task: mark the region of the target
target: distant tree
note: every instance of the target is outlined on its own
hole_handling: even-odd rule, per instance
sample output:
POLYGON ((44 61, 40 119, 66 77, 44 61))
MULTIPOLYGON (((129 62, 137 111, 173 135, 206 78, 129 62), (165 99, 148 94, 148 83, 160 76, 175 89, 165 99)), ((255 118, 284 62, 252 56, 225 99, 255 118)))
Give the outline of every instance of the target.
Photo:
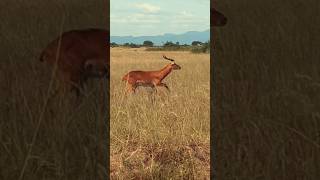
POLYGON ((208 42, 203 43, 204 46, 208 46, 210 49, 210 40, 206 41, 208 42))
POLYGON ((140 45, 134 44, 135 43, 130 43, 129 47, 134 48, 140 48, 140 45))
POLYGON ((203 43, 199 41, 193 41, 192 44, 192 46, 202 45, 203 43))
POLYGON ((199 47, 194 46, 191 50, 191 52, 196 53, 210 53, 210 41, 206 41, 208 42, 202 43, 203 44, 199 47))
POLYGON ((117 47, 119 45, 117 43, 113 42, 109 45, 112 47, 117 47))
POLYGON ((154 45, 152 41, 147 40, 143 42, 143 46, 152 47, 154 45))
POLYGON ((179 42, 176 42, 176 45, 179 46, 179 42))
POLYGON ((175 44, 173 42, 169 41, 168 41, 163 45, 166 46, 175 46, 175 44))
POLYGON ((138 45, 133 43, 126 43, 124 44, 123 45, 123 46, 133 48, 140 48, 141 46, 142 45, 138 45))

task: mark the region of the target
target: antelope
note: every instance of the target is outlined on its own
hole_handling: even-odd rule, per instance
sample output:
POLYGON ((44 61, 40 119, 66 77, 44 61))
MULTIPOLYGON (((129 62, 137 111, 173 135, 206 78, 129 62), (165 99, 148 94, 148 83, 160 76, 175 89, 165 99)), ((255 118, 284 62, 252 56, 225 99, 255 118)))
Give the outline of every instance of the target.
POLYGON ((164 83, 162 82, 166 76, 170 74, 172 70, 178 70, 182 68, 177 64, 176 64, 174 59, 171 59, 163 55, 163 58, 172 62, 161 69, 157 71, 131 71, 125 75, 123 76, 122 81, 126 81, 127 83, 127 90, 134 93, 136 88, 139 86, 147 86, 151 87, 156 90, 156 86, 164 87, 169 91, 170 91, 169 87, 164 83))
POLYGON ((222 26, 226 25, 227 22, 227 18, 220 12, 213 8, 211 8, 210 11, 210 16, 211 14, 210 20, 211 26, 222 26))
POLYGON ((87 80, 89 78, 109 78, 109 31, 101 29, 85 29, 83 30, 74 30, 65 32, 50 43, 47 46, 42 52, 40 56, 40 62, 46 61, 48 64, 53 65, 57 63, 58 74, 64 83, 64 87, 68 87, 70 91, 75 91, 78 97, 83 89, 83 85, 87 80))

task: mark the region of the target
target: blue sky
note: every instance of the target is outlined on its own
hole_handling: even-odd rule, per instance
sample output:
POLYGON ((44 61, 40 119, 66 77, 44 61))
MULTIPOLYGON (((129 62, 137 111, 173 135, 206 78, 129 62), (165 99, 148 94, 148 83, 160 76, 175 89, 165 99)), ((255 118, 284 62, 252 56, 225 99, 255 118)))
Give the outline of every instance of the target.
POLYGON ((203 31, 210 28, 210 0, 110 0, 110 20, 111 36, 122 36, 131 35, 135 36, 156 35, 160 35, 166 33, 173 33, 178 34, 190 31, 203 31))

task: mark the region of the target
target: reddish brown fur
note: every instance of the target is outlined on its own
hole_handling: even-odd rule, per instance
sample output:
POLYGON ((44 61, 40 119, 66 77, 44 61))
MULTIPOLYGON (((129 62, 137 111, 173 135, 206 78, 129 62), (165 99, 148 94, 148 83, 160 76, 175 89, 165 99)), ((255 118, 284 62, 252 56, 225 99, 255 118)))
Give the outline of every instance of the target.
POLYGON ((135 92, 135 89, 139 86, 149 86, 153 88, 157 87, 158 86, 162 86, 169 90, 168 86, 164 83, 162 83, 162 81, 166 76, 170 74, 172 70, 181 69, 181 67, 175 63, 173 62, 174 63, 167 64, 165 67, 158 71, 131 71, 125 75, 122 79, 122 80, 127 82, 128 87, 128 91, 135 92))
POLYGON ((71 90, 76 90, 77 95, 79 95, 80 91, 83 87, 83 83, 92 75, 96 77, 102 77, 108 75, 109 59, 109 31, 100 29, 86 29, 82 30, 74 30, 63 33, 63 34, 50 43, 48 45, 42 52, 40 57, 40 61, 45 61, 49 64, 54 65, 57 60, 58 71, 62 80, 68 85, 70 85, 71 90), (59 49, 60 53, 59 57, 56 58, 58 50, 59 49), (59 48, 59 42, 61 38, 61 44, 59 48))
POLYGON ((210 17, 211 15, 210 20, 211 26, 222 26, 226 25, 227 21, 227 18, 220 12, 213 8, 211 8, 210 11, 210 17))

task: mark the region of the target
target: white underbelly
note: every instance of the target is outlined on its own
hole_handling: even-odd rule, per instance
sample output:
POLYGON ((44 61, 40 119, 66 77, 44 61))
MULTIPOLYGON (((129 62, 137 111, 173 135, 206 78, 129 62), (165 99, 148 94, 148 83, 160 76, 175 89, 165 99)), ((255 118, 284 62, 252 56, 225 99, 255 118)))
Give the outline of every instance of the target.
POLYGON ((149 82, 139 81, 140 80, 136 81, 136 84, 134 85, 139 86, 150 87, 154 87, 153 83, 149 82))

